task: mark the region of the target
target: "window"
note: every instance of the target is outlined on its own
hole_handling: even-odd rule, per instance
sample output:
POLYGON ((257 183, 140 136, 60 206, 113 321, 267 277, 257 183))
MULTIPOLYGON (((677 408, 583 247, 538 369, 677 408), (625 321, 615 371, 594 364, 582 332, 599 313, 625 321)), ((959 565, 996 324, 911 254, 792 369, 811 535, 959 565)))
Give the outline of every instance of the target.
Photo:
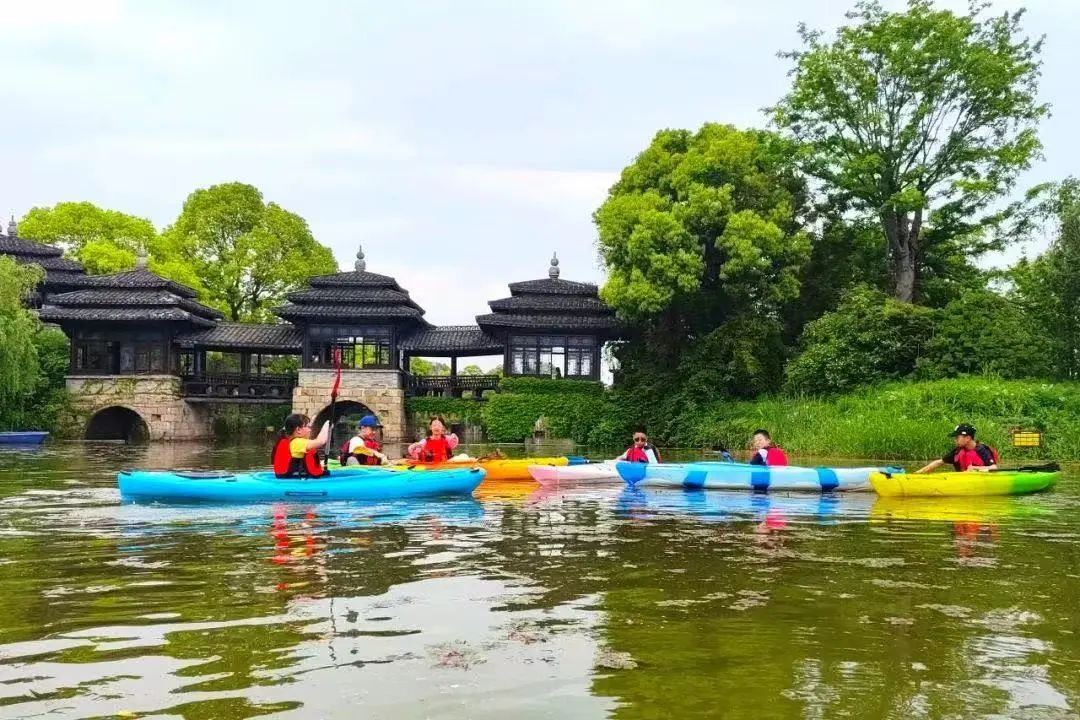
POLYGON ((321 326, 309 327, 310 346, 309 367, 334 367, 334 350, 341 351, 341 367, 358 369, 369 368, 394 368, 393 329, 389 327, 321 326))
POLYGON ((509 337, 509 367, 511 375, 528 375, 555 378, 593 378, 594 361, 596 350, 596 339, 591 336, 540 336, 518 335, 509 337))

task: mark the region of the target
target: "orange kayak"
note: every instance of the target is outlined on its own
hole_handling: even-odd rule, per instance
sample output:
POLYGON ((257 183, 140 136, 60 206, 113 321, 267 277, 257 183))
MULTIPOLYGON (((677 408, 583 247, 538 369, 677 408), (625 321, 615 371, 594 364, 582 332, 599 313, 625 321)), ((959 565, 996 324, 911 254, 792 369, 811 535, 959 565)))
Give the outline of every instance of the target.
POLYGON ((414 461, 407 461, 408 465, 434 469, 449 469, 467 467, 477 467, 485 469, 487 482, 514 481, 532 481, 528 470, 529 466, 543 465, 554 466, 567 466, 570 460, 566 457, 551 457, 541 458, 531 457, 525 458, 476 460, 436 463, 421 463, 414 461))

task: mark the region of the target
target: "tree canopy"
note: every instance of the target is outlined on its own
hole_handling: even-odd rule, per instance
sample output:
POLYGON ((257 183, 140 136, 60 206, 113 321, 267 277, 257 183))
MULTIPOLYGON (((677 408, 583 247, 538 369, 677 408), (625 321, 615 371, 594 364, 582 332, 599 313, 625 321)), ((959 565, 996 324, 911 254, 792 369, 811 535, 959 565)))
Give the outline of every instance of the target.
POLYGON ((1049 110, 1037 97, 1042 42, 1022 36, 1022 11, 984 18, 984 6, 976 3, 966 15, 938 9, 928 0, 909 0, 906 12, 888 12, 876 0, 859 3, 847 16, 852 23, 840 28, 831 42, 819 32, 800 25, 803 48, 783 55, 793 62, 791 91, 770 111, 775 124, 799 146, 800 167, 823 183, 824 190, 878 221, 889 258, 894 298, 909 302, 920 299, 920 276, 929 268, 946 271, 951 258, 975 255, 997 246, 1004 236, 989 233, 1017 214, 1018 204, 1002 208, 999 202, 1013 190, 1018 177, 1041 153, 1036 127, 1049 110))
POLYGON ((316 241, 303 218, 272 203, 265 203, 262 194, 253 186, 241 183, 228 183, 197 190, 189 195, 176 222, 162 234, 166 244, 194 268, 206 288, 209 301, 220 308, 232 321, 258 321, 270 319, 272 308, 281 303, 286 293, 298 289, 312 275, 336 272, 337 264, 330 250, 316 241))

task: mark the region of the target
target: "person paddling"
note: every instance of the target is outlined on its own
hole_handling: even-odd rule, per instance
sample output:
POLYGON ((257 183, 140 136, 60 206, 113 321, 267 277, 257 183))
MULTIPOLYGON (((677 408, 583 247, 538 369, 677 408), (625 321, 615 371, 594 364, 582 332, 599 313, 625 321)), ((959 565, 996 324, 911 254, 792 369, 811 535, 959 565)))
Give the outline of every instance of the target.
POLYGON ((382 447, 375 437, 375 431, 382 427, 374 415, 366 415, 359 420, 356 433, 342 448, 339 459, 342 465, 366 465, 371 466, 389 463, 386 455, 382 453, 382 447))
POLYGON ((752 438, 752 445, 755 451, 749 461, 751 465, 780 466, 787 466, 789 463, 785 451, 772 441, 770 433, 764 429, 757 429, 752 438))
POLYGON ((985 472, 997 469, 998 455, 997 451, 993 448, 976 440, 976 428, 969 424, 961 424, 956 426, 952 434, 955 440, 955 447, 951 448, 942 458, 932 461, 916 473, 927 473, 947 464, 951 464, 956 472, 975 471, 985 472))
POLYGON ((446 421, 440 416, 431 416, 429 423, 429 435, 424 440, 411 444, 408 449, 409 456, 415 460, 426 463, 434 463, 445 462, 451 459, 454 450, 460 443, 455 433, 446 434, 446 421))
POLYGON ((320 477, 329 473, 319 459, 317 452, 328 444, 330 433, 330 422, 326 421, 315 438, 311 438, 311 419, 304 414, 294 413, 286 418, 282 432, 274 447, 272 454, 272 464, 275 475, 280 478, 320 477))
POLYGON ((649 443, 647 434, 643 431, 634 432, 633 439, 633 444, 621 455, 616 460, 621 461, 657 464, 661 462, 659 451, 649 443))

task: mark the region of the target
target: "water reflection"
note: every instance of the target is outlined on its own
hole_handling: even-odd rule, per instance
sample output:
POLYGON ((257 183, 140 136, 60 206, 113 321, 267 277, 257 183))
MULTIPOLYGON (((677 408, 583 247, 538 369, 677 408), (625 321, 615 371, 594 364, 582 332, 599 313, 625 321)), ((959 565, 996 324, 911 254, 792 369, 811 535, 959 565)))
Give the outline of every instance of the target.
MULTIPOLYGON (((51 447, 35 455, 0 455, 0 586, 6 605, 0 620, 0 718, 181 716, 189 718, 302 717, 732 717, 1075 717, 1080 701, 1080 631, 1073 608, 1080 585, 1080 499, 1069 481, 1051 496, 956 502, 886 501, 867 495, 774 495, 586 486, 543 490, 532 483, 485 488, 478 498, 409 502, 180 507, 118 504, 115 471, 147 460, 146 449, 51 447)), ((261 461, 264 448, 183 447, 158 455, 163 466, 244 467, 261 461)))

